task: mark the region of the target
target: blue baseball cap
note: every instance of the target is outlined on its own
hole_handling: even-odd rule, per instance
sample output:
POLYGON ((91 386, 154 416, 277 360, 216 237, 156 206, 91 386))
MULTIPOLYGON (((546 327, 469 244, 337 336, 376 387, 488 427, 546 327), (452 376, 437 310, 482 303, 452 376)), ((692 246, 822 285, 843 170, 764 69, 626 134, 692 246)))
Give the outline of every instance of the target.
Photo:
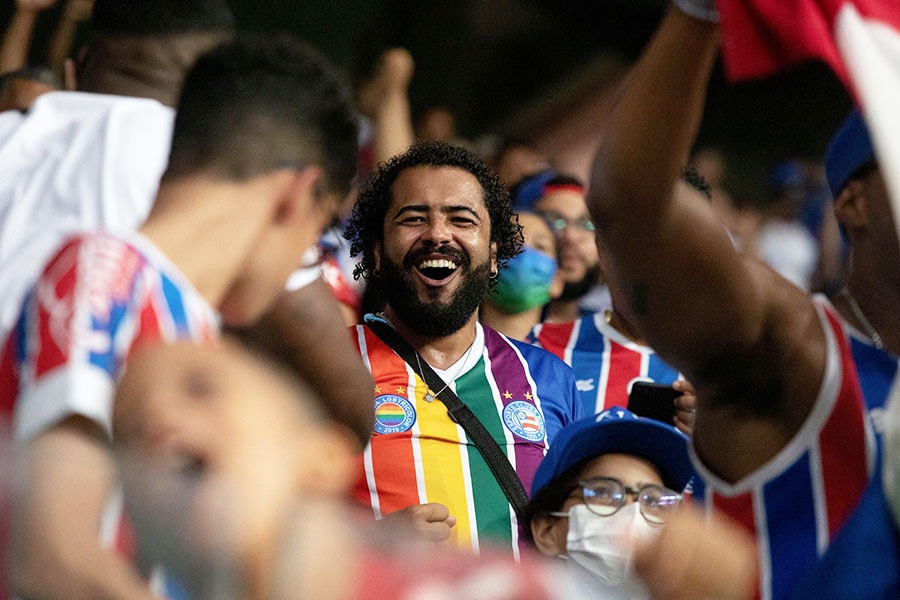
POLYGON ((831 140, 827 148, 824 159, 826 174, 832 197, 836 198, 854 173, 875 158, 874 147, 866 123, 859 109, 855 108, 845 120, 831 140))
POLYGON ((689 438, 674 427, 653 419, 638 416, 622 407, 613 407, 594 416, 571 423, 560 430, 554 438, 546 455, 540 464, 533 479, 531 494, 532 498, 571 468, 584 460, 607 454, 627 454, 640 457, 650 462, 660 470, 664 484, 671 489, 678 491, 684 490, 694 473, 688 451, 689 438))
POLYGON ((802 164, 796 160, 785 160, 774 163, 769 169, 766 176, 766 184, 771 196, 777 196, 782 194, 803 195, 805 191, 806 183, 806 178, 804 173, 802 164))
POLYGON ((545 185, 551 180, 560 175, 555 170, 548 168, 527 176, 522 179, 512 188, 511 193, 513 205, 513 210, 517 212, 528 211, 533 211, 535 203, 543 196, 545 185))

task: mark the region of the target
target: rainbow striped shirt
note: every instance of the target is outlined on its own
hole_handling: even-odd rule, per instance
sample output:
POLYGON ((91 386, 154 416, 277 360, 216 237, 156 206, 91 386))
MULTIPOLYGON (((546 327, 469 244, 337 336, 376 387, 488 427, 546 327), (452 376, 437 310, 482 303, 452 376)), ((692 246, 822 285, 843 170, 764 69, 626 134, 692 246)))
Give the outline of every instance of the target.
MULTIPOLYGON (((458 424, 451 420, 442 401, 426 401, 427 387, 411 367, 365 325, 356 325, 354 333, 359 350, 375 381, 375 429, 362 457, 365 476, 358 484, 357 497, 371 507, 376 518, 412 505, 434 502, 446 505, 457 520, 450 539, 460 547, 477 553, 483 544, 510 548, 518 558, 520 538, 516 516, 483 458, 458 424)), ((527 491, 538 465, 557 431, 582 415, 571 369, 556 357, 541 349, 512 340, 478 323, 475 343, 459 365, 454 365, 447 371, 460 374, 449 384, 464 403, 473 411, 505 452, 527 491)))

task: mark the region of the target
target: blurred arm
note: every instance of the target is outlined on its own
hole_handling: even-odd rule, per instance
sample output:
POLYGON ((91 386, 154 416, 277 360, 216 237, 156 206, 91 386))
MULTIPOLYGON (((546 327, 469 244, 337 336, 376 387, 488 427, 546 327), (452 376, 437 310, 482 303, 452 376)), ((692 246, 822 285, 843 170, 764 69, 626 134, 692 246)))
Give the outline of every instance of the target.
POLYGON ((19 0, 0 47, 0 74, 20 69, 26 65, 34 26, 40 12, 44 9, 53 4, 55 0, 19 0))
POLYGON ((673 352, 680 352, 684 335, 702 338, 711 324, 706 308, 715 310, 724 299, 719 296, 721 287, 741 285, 741 279, 728 276, 740 263, 717 219, 699 195, 678 181, 701 120, 708 81, 711 75, 719 45, 718 26, 689 17, 672 7, 626 81, 595 162, 589 200, 593 219, 598 224, 601 249, 608 248, 614 273, 628 302, 626 308, 658 352, 674 344, 673 352), (720 285, 699 286, 699 277, 685 278, 691 264, 706 281, 712 275, 720 285), (681 317, 685 325, 679 326, 677 316, 689 305, 697 309, 681 317), (710 260, 713 254, 722 257, 717 264, 710 260))
POLYGON ((625 83, 596 159, 589 198, 592 217, 598 228, 598 246, 609 258, 606 278, 625 300, 627 312, 652 347, 696 386, 698 407, 694 433, 695 446, 707 465, 725 479, 735 481, 773 457, 799 429, 816 398, 824 366, 824 334, 815 309, 808 297, 756 260, 737 254, 707 199, 679 179, 700 124, 708 82, 714 66, 719 44, 718 26, 693 18, 670 6, 660 26, 625 83))
POLYGON ((112 457, 99 429, 82 418, 74 417, 41 434, 24 448, 25 485, 16 505, 17 512, 13 522, 12 578, 14 591, 24 598, 82 600, 153 600, 149 586, 123 557, 100 546, 100 519, 112 491, 115 476, 112 457))
POLYGON ((380 57, 372 78, 364 84, 360 94, 360 110, 371 118, 375 129, 374 140, 374 161, 379 162, 384 161, 406 150, 415 140, 408 90, 414 69, 414 62, 410 53, 404 48, 393 48, 388 50, 380 57))
POLYGON ((654 598, 665 598, 671 600, 689 600, 700 598, 723 600, 749 600, 755 596, 758 568, 757 549, 753 538, 737 525, 716 513, 704 514, 687 507, 663 526, 657 538, 635 542, 634 565, 636 572, 643 578, 654 598))
POLYGON ((73 41, 79 24, 90 17, 93 4, 93 0, 67 0, 66 6, 61 17, 48 52, 48 61, 53 71, 65 79, 64 66, 65 60, 71 56, 73 41))
POLYGON ((284 293, 264 318, 256 325, 245 332, 283 356, 313 388, 323 400, 326 409, 331 417, 346 425, 355 433, 361 449, 367 443, 373 427, 374 417, 372 402, 374 383, 353 344, 341 314, 339 306, 326 282, 320 278, 296 291, 284 293))

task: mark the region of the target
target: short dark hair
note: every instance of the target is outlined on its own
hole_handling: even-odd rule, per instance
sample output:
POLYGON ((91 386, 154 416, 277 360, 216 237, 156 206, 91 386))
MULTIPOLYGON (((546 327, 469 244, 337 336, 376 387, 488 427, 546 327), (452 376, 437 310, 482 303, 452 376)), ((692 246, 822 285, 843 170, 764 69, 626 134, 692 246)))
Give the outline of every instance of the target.
POLYGON ((386 213, 391 200, 391 187, 401 172, 407 169, 419 166, 446 166, 457 167, 471 173, 478 181, 484 192, 484 200, 490 219, 490 240, 497 243, 497 254, 498 268, 502 269, 510 259, 520 252, 524 240, 521 227, 514 215, 508 193, 493 170, 476 154, 464 148, 440 142, 426 141, 412 145, 407 151, 379 164, 370 183, 357 199, 343 236, 351 242, 351 256, 362 256, 353 271, 354 279, 362 278, 369 280, 375 271, 375 261, 374 250, 377 243, 383 240, 383 226, 386 213))
POLYGON ((185 75, 201 54, 234 37, 237 27, 227 0, 95 0, 92 11, 90 39, 77 53, 78 90, 90 92, 152 98, 168 106, 175 107, 185 75))
POLYGON ((349 191, 356 168, 358 124, 347 82, 324 57, 311 47, 289 36, 243 36, 221 45, 200 57, 185 79, 176 113, 167 179, 200 173, 223 179, 241 181, 284 167, 322 166, 326 187, 344 196, 349 191))

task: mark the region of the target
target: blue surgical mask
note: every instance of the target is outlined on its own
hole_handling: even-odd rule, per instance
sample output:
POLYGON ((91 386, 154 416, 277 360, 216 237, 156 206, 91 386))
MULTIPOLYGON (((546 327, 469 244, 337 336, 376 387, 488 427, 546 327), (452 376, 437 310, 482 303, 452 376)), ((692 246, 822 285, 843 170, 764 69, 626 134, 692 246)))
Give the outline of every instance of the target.
POLYGON ((525 246, 522 253, 510 260, 506 268, 500 272, 496 287, 491 294, 491 302, 504 312, 511 314, 518 314, 545 304, 550 301, 550 290, 557 267, 556 260, 541 251, 525 246))

